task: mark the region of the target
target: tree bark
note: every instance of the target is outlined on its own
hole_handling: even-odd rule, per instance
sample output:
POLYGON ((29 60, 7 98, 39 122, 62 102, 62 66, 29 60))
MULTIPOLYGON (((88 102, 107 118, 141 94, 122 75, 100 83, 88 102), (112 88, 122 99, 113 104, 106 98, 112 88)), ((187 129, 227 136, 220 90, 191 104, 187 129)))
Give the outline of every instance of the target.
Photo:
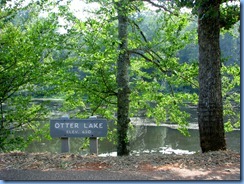
POLYGON ((118 21, 118 31, 119 33, 118 38, 120 42, 119 47, 119 54, 117 62, 117 83, 118 87, 117 106, 117 134, 118 138, 117 143, 117 155, 120 156, 127 155, 129 154, 129 150, 128 146, 129 144, 127 135, 128 127, 130 121, 129 116, 129 98, 130 94, 129 83, 129 72, 128 72, 130 60, 128 52, 128 37, 127 28, 128 24, 127 9, 128 1, 126 0, 122 0, 117 3, 118 21))
POLYGON ((220 29, 220 0, 215 1, 209 0, 200 1, 198 13, 198 32, 199 54, 199 93, 198 116, 198 121, 200 137, 200 145, 203 152, 222 150, 226 150, 226 145, 224 128, 223 117, 222 89, 221 82, 221 72, 220 74, 221 66, 221 56, 219 43, 220 29))

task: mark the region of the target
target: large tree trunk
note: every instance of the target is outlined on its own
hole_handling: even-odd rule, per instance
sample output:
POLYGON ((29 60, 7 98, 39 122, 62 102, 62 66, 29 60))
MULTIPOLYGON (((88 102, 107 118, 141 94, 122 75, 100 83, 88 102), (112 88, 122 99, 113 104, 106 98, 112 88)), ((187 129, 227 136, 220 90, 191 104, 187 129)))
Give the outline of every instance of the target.
POLYGON ((120 40, 119 49, 119 56, 117 62, 117 82, 118 86, 117 107, 117 133, 118 137, 117 148, 117 152, 118 156, 127 155, 129 154, 127 131, 128 131, 128 126, 130 121, 129 116, 129 98, 130 94, 129 83, 129 74, 128 72, 130 59, 127 50, 128 50, 127 35, 128 18, 127 15, 127 6, 126 8, 128 1, 126 0, 121 0, 117 5, 118 16, 118 20, 119 42, 120 40))
POLYGON ((222 89, 221 84, 221 75, 220 71, 221 67, 221 58, 219 42, 220 30, 219 13, 220 0, 215 1, 209 0, 205 0, 200 3, 198 15, 198 32, 199 54, 199 82, 200 90, 199 94, 198 115, 198 120, 200 136, 200 145, 203 152, 222 150, 226 150, 226 145, 224 128, 223 117, 222 89))

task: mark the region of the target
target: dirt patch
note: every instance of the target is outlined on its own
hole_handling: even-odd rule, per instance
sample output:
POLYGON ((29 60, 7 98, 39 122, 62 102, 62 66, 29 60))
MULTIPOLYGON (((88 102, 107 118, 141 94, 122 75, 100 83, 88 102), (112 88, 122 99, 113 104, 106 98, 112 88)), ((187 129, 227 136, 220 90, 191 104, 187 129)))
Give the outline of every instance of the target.
POLYGON ((87 170, 101 170, 106 169, 107 171, 110 167, 107 163, 97 162, 91 162, 89 163, 84 164, 82 163, 77 163, 79 164, 74 163, 72 169, 70 170, 80 170, 78 171, 87 170))
POLYGON ((144 164, 141 164, 138 168, 138 170, 147 172, 148 171, 163 171, 170 170, 174 168, 179 168, 179 164, 175 163, 177 164, 168 164, 161 166, 154 166, 148 163, 144 164))
POLYGON ((155 179, 162 180, 240 180, 240 169, 237 168, 233 166, 234 167, 227 167, 230 169, 227 169, 222 167, 214 168, 200 169, 190 168, 192 169, 186 168, 180 168, 174 165, 166 165, 168 166, 164 166, 156 168, 155 167, 151 169, 151 166, 147 167, 142 170, 145 173, 149 174, 155 178, 155 179))

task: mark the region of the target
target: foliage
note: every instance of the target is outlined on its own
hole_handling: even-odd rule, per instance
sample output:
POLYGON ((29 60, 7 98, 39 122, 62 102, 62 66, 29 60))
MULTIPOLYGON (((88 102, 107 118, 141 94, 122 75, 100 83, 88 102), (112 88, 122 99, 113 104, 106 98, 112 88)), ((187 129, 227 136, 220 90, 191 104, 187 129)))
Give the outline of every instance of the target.
MULTIPOLYGON (((39 121, 47 117, 47 109, 44 104, 38 104, 32 103, 32 96, 39 93, 40 87, 44 82, 48 85, 49 78, 55 69, 56 64, 53 62, 51 53, 55 48, 59 38, 55 32, 57 28, 57 20, 53 15, 46 19, 38 17, 38 7, 33 5, 32 9, 22 11, 28 11, 28 16, 21 18, 13 16, 11 19, 2 18, 0 24, 0 59, 1 63, 0 70, 0 90, 1 118, 0 130, 1 134, 1 150, 4 151, 14 149, 24 149, 28 143, 32 141, 36 136, 36 138, 45 132, 37 130, 40 128, 38 121, 39 121), (17 133, 21 130, 27 131, 29 128, 35 132, 29 136, 22 137, 17 133)), ((13 11, 17 15, 23 13, 20 9, 16 10, 9 9, 5 11, 13 11)), ((1 12, 2 17, 9 12, 1 12)))
POLYGON ((225 129, 226 131, 230 131, 234 128, 239 128, 240 126, 240 66, 236 64, 235 65, 227 66, 223 66, 222 69, 222 73, 223 77, 222 78, 222 82, 223 90, 222 90, 224 101, 224 107, 225 125, 225 129))
MULTIPOLYGON (((165 122, 178 123, 180 127, 179 129, 183 134, 188 135, 187 128, 187 119, 190 115, 181 110, 182 105, 190 103, 196 103, 196 94, 192 93, 175 93, 177 89, 182 86, 190 86, 197 87, 196 73, 191 72, 197 69, 195 64, 180 63, 177 54, 179 50, 185 47, 194 37, 189 37, 192 30, 186 28, 188 24, 186 15, 182 15, 181 17, 171 17, 173 16, 158 13, 159 18, 157 20, 154 32, 156 35, 149 41, 144 34, 143 39, 138 42, 139 48, 136 49, 132 48, 132 53, 138 55, 131 60, 132 79, 131 83, 132 89, 132 96, 131 105, 133 114, 139 111, 145 111, 146 116, 155 120, 158 125, 161 122, 165 122)), ((149 24, 153 25, 153 22, 147 21, 150 17, 148 14, 145 19, 145 24, 149 24)), ((150 16, 155 18, 155 14, 150 16)))
POLYGON ((232 28, 234 24, 240 20, 240 6, 239 1, 234 1, 231 3, 225 2, 221 5, 220 12, 220 24, 222 28, 228 30, 232 28), (235 3, 236 2, 238 3, 235 3))
MULTIPOLYGON (((99 115, 117 124, 117 97, 118 89, 116 81, 117 67, 116 62, 119 54, 118 47, 120 43, 118 39, 117 14, 112 1, 102 1, 91 1, 100 2, 100 8, 94 12, 94 16, 82 21, 73 15, 68 5, 59 5, 55 2, 48 7, 49 15, 45 18, 40 18, 38 14, 42 7, 46 7, 50 4, 37 5, 33 4, 21 9, 6 9, 0 12, 0 17, 9 17, 0 19, 0 91, 1 113, 0 135, 1 151, 7 151, 15 149, 23 150, 29 143, 35 140, 40 140, 44 137, 50 138, 48 128, 48 123, 44 120, 50 118, 53 110, 49 108, 49 101, 38 103, 32 97, 44 98, 51 97, 63 98, 63 104, 58 111, 62 113, 69 113, 71 118, 86 118, 92 115, 99 115), (62 17, 69 24, 64 26, 66 33, 61 34, 56 31, 61 27, 58 22, 58 18, 62 17), (28 136, 19 136, 20 131, 31 132, 28 136), (58 13, 52 12, 50 7, 55 7, 59 9, 58 13)), ((190 20, 189 15, 181 12, 180 17, 160 11, 154 12, 146 8, 141 1, 133 1, 130 5, 128 36, 128 51, 131 60, 129 69, 130 77, 129 85, 131 90, 130 99, 130 117, 144 115, 157 123, 179 123, 179 130, 185 135, 189 135, 187 130, 190 114, 184 111, 184 107, 195 106, 198 102, 198 73, 196 35, 196 22, 190 20)), ((226 130, 230 130, 240 125, 240 114, 235 110, 240 101, 240 68, 238 64, 238 40, 227 33, 223 35, 223 45, 227 42, 232 43, 233 52, 227 52, 228 48, 222 48, 228 61, 223 63, 222 71, 223 77, 223 92, 226 122, 226 130), (229 54, 233 54, 232 59, 228 58, 229 54)), ((110 126, 107 138, 116 143, 117 128, 110 126)), ((181 1, 182 5, 187 2, 189 6, 193 1, 181 1)))

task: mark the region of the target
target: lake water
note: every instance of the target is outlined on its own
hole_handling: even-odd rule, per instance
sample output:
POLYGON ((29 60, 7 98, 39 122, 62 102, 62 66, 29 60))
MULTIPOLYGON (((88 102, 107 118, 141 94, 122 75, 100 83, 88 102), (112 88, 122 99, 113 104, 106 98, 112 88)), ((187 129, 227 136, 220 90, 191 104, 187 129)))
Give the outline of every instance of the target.
MULTIPOLYGON (((143 153, 156 153, 169 154, 173 153, 178 154, 191 154, 196 152, 200 152, 199 134, 196 123, 191 124, 191 129, 189 129, 190 137, 187 137, 183 135, 173 126, 169 124, 163 124, 163 126, 156 126, 152 123, 145 123, 143 119, 134 119, 134 129, 130 131, 130 146, 131 154, 136 155, 143 153)), ((61 147, 61 142, 59 138, 54 138, 51 140, 45 140, 42 142, 34 142, 25 150, 31 152, 45 152, 45 151, 54 153, 56 152, 60 153, 61 147)), ((99 146, 98 151, 100 156, 116 156, 116 146, 110 142, 105 138, 99 138, 99 146)), ((227 148, 235 151, 240 152, 240 130, 235 130, 226 134, 227 148)), ((85 155, 85 154, 89 154, 89 148, 82 148, 83 144, 87 138, 70 138, 70 152, 73 153, 85 155)))

